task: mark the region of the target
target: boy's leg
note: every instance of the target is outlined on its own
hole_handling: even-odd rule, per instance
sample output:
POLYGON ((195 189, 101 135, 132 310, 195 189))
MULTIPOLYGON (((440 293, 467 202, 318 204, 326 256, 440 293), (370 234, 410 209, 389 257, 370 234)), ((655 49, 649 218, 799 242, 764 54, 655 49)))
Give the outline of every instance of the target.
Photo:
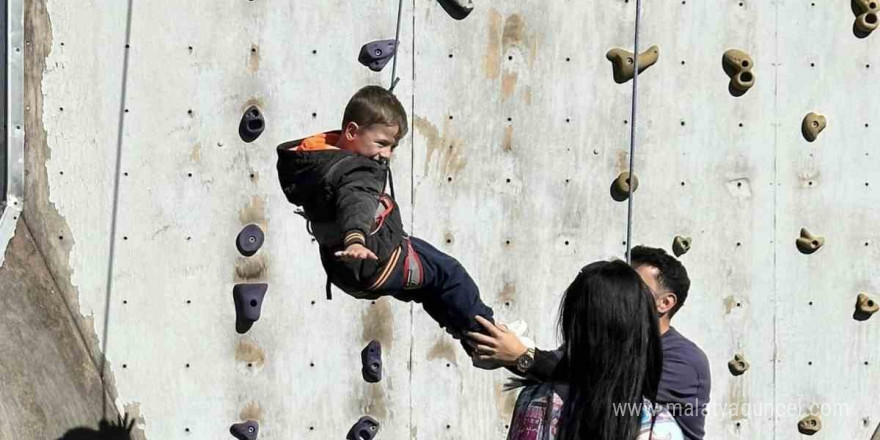
MULTIPOLYGON (((494 311, 481 301, 479 290, 473 280, 458 261, 438 250, 428 243, 415 237, 410 237, 414 249, 419 256, 423 269, 423 285, 418 289, 403 292, 407 299, 422 303, 425 311, 441 325, 447 327, 447 331, 456 336, 464 338, 463 333, 469 331, 484 331, 474 318, 477 314, 494 323, 494 311)), ((462 340, 465 350, 470 354, 471 348, 462 340)))

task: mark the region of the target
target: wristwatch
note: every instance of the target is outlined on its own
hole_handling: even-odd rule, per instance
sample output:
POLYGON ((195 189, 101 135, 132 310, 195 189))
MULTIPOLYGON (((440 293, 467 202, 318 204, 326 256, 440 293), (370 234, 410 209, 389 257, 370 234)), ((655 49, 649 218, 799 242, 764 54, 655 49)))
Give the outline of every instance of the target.
POLYGON ((517 359, 515 364, 518 371, 522 373, 527 373, 534 363, 535 355, 535 348, 530 348, 517 359))

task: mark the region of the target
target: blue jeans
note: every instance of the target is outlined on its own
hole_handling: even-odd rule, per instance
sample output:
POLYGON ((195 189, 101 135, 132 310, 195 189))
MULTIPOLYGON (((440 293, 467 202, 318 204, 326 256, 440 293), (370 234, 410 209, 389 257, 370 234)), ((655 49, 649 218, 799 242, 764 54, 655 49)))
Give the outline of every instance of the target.
MULTIPOLYGON (((403 290, 405 276, 403 262, 399 263, 381 291, 403 301, 411 301, 421 304, 426 312, 443 328, 457 338, 462 338, 465 331, 485 332, 484 328, 473 318, 477 315, 481 316, 494 323, 494 311, 481 301, 478 287, 460 263, 450 256, 438 250, 427 242, 415 237, 409 237, 413 248, 421 261, 422 273, 422 281, 419 287, 403 290)), ((470 347, 463 343, 466 350, 470 354, 470 347)))

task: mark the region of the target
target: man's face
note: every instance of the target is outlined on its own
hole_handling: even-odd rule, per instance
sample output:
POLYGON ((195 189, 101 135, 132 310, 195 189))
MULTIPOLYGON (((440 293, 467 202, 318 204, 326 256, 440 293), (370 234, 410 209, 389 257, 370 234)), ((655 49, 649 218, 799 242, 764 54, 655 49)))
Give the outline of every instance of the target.
POLYGON ((646 284, 650 289, 654 297, 658 312, 661 316, 667 313, 674 307, 677 302, 677 298, 674 293, 670 292, 661 286, 658 280, 659 270, 655 267, 647 265, 642 265, 635 268, 646 284))
POLYGON ((392 152, 397 143, 396 136, 400 128, 395 125, 374 124, 364 127, 358 127, 356 123, 351 122, 345 131, 345 135, 353 146, 352 151, 362 156, 377 160, 383 159, 387 161, 391 158, 392 152))

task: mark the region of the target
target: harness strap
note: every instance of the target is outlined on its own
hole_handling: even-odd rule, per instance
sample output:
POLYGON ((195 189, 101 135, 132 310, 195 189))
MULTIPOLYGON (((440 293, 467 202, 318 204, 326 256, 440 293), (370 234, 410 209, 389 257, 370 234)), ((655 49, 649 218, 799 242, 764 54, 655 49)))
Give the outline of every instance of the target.
POLYGON ((422 263, 412 244, 411 240, 407 237, 406 241, 407 249, 407 255, 404 262, 404 289, 414 289, 422 286, 424 273, 422 263))
POLYGON ((325 285, 326 292, 326 296, 327 300, 332 300, 331 283, 329 276, 326 279, 326 287, 325 285))

